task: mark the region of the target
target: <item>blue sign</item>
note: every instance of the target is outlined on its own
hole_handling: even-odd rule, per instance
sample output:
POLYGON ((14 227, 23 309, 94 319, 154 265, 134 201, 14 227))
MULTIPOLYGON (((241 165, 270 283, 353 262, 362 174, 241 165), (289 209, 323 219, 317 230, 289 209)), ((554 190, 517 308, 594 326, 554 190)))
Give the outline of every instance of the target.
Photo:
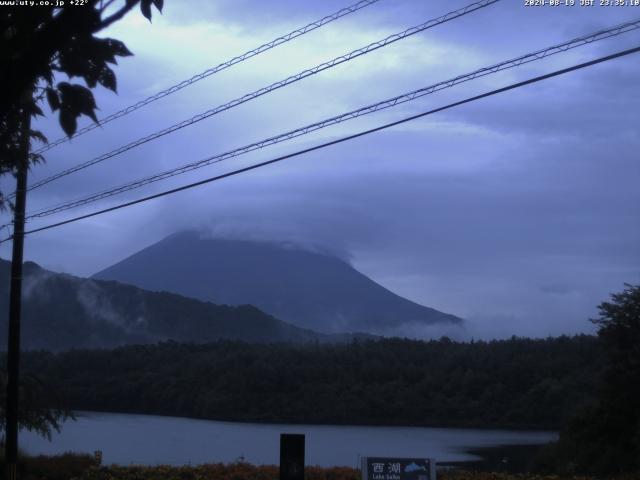
POLYGON ((378 457, 362 457, 362 480, 436 480, 435 463, 434 459, 414 458, 400 458, 378 457))

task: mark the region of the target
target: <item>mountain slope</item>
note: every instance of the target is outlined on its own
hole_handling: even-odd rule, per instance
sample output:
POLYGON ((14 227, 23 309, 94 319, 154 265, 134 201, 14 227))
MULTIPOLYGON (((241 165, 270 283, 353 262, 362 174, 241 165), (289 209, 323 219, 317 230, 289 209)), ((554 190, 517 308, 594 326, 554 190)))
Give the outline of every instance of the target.
POLYGON ((172 235, 153 245, 96 274, 93 278, 119 281, 155 291, 167 291, 220 304, 251 304, 279 318, 299 326, 327 333, 358 331, 377 333, 382 331, 389 332, 402 325, 460 324, 461 320, 457 317, 414 303, 391 292, 359 272, 346 262, 333 256, 272 243, 236 240, 207 239, 194 232, 183 232, 172 235))
MULTIPOLYGON (((50 272, 31 262, 26 262, 24 267, 22 335, 22 348, 28 349, 62 350, 72 348, 110 347, 136 343, 153 343, 165 340, 202 343, 222 339, 231 339, 252 342, 300 342, 334 340, 325 336, 287 324, 270 316, 250 305, 234 306, 217 305, 165 292, 149 292, 136 287, 115 282, 86 279, 50 272)), ((6 346, 10 263, 0 258, 0 350, 6 346)))

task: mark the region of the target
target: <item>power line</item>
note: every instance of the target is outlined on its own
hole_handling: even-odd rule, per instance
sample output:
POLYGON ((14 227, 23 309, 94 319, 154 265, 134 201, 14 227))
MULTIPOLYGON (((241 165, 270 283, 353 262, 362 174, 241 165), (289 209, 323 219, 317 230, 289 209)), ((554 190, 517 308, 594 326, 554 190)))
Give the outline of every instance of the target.
POLYGON ((72 138, 77 137, 124 116, 134 111, 180 90, 212 75, 290 41, 345 16, 378 2, 379 0, 361 0, 354 4, 344 8, 268 42, 231 59, 182 81, 102 119, 97 123, 93 123, 79 130, 71 137, 64 136, 42 147, 35 152, 39 154, 65 143, 72 138))
POLYGON ((548 57, 587 44, 615 36, 640 28, 640 18, 610 28, 586 35, 496 64, 473 71, 436 84, 406 93, 336 116, 265 139, 216 155, 163 172, 137 180, 75 200, 37 211, 28 215, 27 219, 40 218, 81 206, 175 176, 232 158, 313 132, 323 128, 404 103, 471 80, 548 57))
MULTIPOLYGON (((361 137, 436 113, 501 93, 581 69, 635 53, 640 52, 640 46, 559 70, 500 88, 431 110, 380 126, 305 149, 256 164, 175 188, 111 207, 27 231, 24 234, 30 234, 50 229, 124 208, 189 189, 259 168, 314 151, 361 137)), ((0 244, 8 241, 11 237, 1 240, 0 244)))
POLYGON ((428 29, 468 14, 496 3, 501 0, 481 0, 426 22, 390 36, 341 56, 328 61, 250 93, 166 128, 132 142, 95 158, 53 175, 35 183, 28 188, 29 191, 40 187, 53 181, 106 160, 161 137, 199 122, 212 116, 235 107, 266 94, 328 69, 349 61, 366 54, 428 29))

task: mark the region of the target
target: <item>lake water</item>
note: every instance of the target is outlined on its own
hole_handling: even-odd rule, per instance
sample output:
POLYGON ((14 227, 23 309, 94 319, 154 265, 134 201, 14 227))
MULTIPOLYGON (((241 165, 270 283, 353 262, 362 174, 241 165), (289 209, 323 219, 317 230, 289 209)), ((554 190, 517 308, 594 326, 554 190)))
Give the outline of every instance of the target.
POLYGON ((77 412, 77 421, 68 421, 60 434, 54 434, 52 443, 27 431, 20 434, 20 448, 31 454, 55 454, 67 451, 92 453, 96 450, 102 450, 104 464, 169 464, 173 465, 244 461, 255 464, 279 464, 279 434, 284 433, 302 433, 306 435, 306 461, 307 465, 358 467, 360 456, 394 456, 435 458, 439 462, 473 461, 479 458, 465 452, 471 449, 510 445, 534 445, 556 440, 558 434, 550 432, 404 427, 331 426, 234 423, 158 416, 84 412, 77 412))

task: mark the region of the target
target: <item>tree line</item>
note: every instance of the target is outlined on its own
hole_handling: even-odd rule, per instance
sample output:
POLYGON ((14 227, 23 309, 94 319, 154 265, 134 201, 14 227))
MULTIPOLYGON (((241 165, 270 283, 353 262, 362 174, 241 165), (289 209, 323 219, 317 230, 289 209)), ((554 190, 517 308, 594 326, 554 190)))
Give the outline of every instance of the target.
POLYGON ((128 346, 110 350, 75 350, 59 353, 29 352, 24 355, 24 368, 53 384, 69 409, 172 415, 231 421, 431 426, 556 429, 578 408, 590 404, 603 360, 603 353, 595 337, 581 335, 537 340, 516 338, 501 341, 458 343, 445 338, 428 342, 400 339, 373 341, 356 341, 346 344, 270 345, 223 341, 202 345, 168 342, 152 345, 128 346))

